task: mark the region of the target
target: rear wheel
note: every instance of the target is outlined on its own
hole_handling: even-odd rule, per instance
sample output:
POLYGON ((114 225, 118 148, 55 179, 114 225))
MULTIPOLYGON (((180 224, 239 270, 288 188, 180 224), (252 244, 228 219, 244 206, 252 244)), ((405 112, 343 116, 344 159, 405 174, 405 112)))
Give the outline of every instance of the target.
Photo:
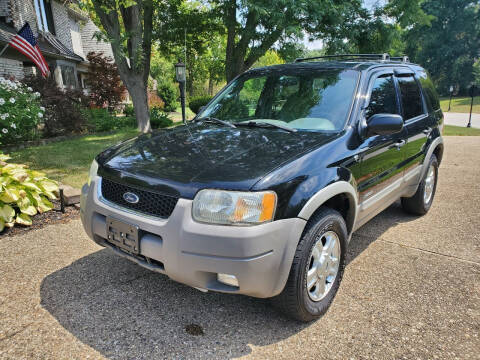
POLYGON ((423 215, 427 213, 432 205, 436 189, 438 174, 438 162, 436 156, 433 154, 429 161, 427 170, 424 177, 420 183, 416 193, 411 198, 402 198, 401 200, 403 209, 409 213, 417 215, 423 215))
POLYGON ((287 283, 282 293, 271 299, 274 305, 287 315, 301 321, 307 322, 316 319, 325 313, 333 300, 338 289, 344 270, 348 234, 344 219, 337 211, 327 208, 321 208, 309 221, 298 244, 287 283))

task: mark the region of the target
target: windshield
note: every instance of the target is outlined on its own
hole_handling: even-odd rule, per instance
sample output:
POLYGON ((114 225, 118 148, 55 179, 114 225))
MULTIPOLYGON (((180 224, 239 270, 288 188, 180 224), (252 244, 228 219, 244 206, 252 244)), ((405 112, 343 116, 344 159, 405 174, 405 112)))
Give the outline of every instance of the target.
POLYGON ((314 70, 310 69, 274 70, 267 70, 260 72, 248 73, 238 78, 228 85, 218 97, 198 115, 198 118, 213 117, 236 124, 251 121, 284 125, 294 129, 301 129, 327 131, 337 131, 343 129, 351 108, 359 72, 351 70, 314 70))

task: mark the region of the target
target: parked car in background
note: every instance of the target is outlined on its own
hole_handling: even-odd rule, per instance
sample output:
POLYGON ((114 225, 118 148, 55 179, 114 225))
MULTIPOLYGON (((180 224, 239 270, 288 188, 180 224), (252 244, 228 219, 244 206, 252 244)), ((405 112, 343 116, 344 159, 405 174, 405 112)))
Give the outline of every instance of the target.
POLYGON ((433 202, 443 150, 442 130, 443 117, 435 90, 424 69, 405 58, 398 59, 384 55, 343 55, 338 57, 301 59, 294 63, 254 69, 242 74, 229 84, 188 124, 140 136, 108 149, 97 156, 91 167, 88 184, 82 188, 81 215, 86 232, 95 242, 144 267, 168 276, 174 280, 200 289, 272 299, 274 304, 296 320, 309 321, 323 315, 332 302, 341 282, 348 246, 353 232, 399 198, 407 212, 419 215, 427 213, 433 202))

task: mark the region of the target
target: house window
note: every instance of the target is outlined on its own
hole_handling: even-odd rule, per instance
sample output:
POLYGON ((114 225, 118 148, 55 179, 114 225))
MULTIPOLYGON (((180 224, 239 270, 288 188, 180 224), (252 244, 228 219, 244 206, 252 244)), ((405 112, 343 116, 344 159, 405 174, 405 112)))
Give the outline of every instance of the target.
POLYGON ((75 71, 73 66, 65 65, 60 65, 63 83, 63 85, 67 88, 75 88, 76 84, 75 71))
POLYGON ((34 0, 34 3, 39 30, 42 31, 49 32, 55 35, 55 31, 51 1, 52 0, 34 0))

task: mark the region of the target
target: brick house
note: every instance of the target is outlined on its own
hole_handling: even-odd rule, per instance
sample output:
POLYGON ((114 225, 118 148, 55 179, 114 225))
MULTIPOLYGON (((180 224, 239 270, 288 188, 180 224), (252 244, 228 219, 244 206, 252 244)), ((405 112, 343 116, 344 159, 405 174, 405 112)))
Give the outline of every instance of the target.
MULTIPOLYGON (((89 64, 85 57, 90 51, 102 52, 106 55, 113 57, 111 44, 96 40, 93 36, 98 29, 92 21, 82 12, 69 5, 66 1, 48 0, 0 0, 0 50, 4 47, 19 29, 27 22, 38 39, 39 46, 59 87, 67 87, 86 88, 85 77, 89 64)), ((37 69, 29 59, 19 52, 9 47, 0 58, 0 76, 8 77, 13 76, 19 80, 28 74, 36 73, 37 69)))

